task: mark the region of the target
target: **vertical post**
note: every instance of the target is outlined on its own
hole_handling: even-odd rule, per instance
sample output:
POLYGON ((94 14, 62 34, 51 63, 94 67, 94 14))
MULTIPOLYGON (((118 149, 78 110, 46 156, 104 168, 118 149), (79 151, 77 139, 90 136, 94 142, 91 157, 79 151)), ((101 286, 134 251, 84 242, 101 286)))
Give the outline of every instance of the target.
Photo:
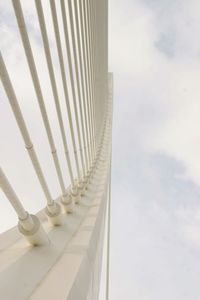
POLYGON ((44 245, 49 243, 49 241, 48 237, 42 227, 39 220, 36 216, 32 215, 31 215, 27 212, 25 210, 16 194, 14 190, 10 184, 2 169, 0 167, 0 186, 9 201, 16 213, 19 219, 18 226, 19 231, 23 234, 31 245, 44 245))

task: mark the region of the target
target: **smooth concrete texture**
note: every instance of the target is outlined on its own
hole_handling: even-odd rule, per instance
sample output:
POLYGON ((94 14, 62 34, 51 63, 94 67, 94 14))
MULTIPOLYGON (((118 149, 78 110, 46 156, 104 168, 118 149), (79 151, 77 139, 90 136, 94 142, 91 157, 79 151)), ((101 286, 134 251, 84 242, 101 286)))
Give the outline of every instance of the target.
POLYGON ((49 227, 49 223, 44 217, 42 212, 39 213, 43 225, 47 232, 51 243, 49 246, 32 247, 28 245, 24 238, 14 229, 3 234, 0 238, 2 241, 2 249, 0 257, 1 262, 0 271, 0 299, 8 300, 15 299, 21 300, 26 299, 38 300, 41 299, 60 299, 96 299, 98 294, 99 284, 101 269, 101 246, 103 238, 104 228, 105 212, 107 200, 107 183, 108 166, 106 166, 107 172, 100 172, 97 177, 101 178, 101 184, 98 183, 98 179, 94 180, 88 189, 86 195, 82 198, 80 203, 75 206, 74 214, 63 214, 63 226, 55 227, 49 227))

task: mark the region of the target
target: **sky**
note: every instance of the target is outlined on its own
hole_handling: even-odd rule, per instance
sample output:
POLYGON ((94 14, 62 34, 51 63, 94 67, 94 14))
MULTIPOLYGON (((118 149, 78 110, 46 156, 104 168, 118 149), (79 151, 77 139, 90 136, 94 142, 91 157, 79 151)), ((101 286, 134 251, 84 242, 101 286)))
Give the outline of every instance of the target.
MULTIPOLYGON (((110 300, 132 299, 143 300, 199 300, 200 252, 200 120, 199 116, 200 106, 200 38, 200 1, 194 0, 110 0, 109 7, 109 70, 113 72, 114 83, 112 189, 110 273, 110 300)), ((9 1, 0 0, 1 21, 0 25, 1 49, 17 94, 20 100, 20 104, 37 152, 41 158, 42 165, 53 196, 60 192, 53 184, 55 175, 42 122, 33 121, 41 118, 30 80, 29 73, 21 46, 12 7, 9 1), (27 98, 32 103, 31 110, 27 98)), ((16 182, 15 188, 26 209, 34 213, 44 205, 42 193, 39 188, 28 158, 25 154, 24 146, 2 89, 0 89, 0 116, 1 124, 10 124, 6 127, 0 125, 0 134, 3 138, 0 151, 1 163, 11 182, 16 182)), ((37 65, 45 93, 49 100, 47 107, 58 150, 61 143, 52 97, 50 91, 44 54, 41 50, 41 38, 38 32, 38 23, 35 17, 35 9, 32 1, 22 1, 37 65)), ((1 232, 16 224, 17 218, 4 197, 1 193, 1 232)), ((48 3, 44 0, 45 13, 48 23, 52 54, 56 52, 48 3)), ((59 154, 67 185, 69 180, 63 154, 60 150, 59 154)), ((57 84, 61 82, 58 66, 58 60, 54 60, 57 84)), ((70 131, 66 124, 66 132, 70 131)), ((60 101, 64 112, 65 107, 60 101)), ((64 96, 60 93, 61 101, 64 96)))
POLYGON ((195 0, 128 0, 124 1, 116 0, 110 0, 109 53, 110 67, 114 75, 113 159, 112 170, 111 258, 110 289, 110 299, 165 300, 198 300, 200 292, 199 280, 200 270, 200 167, 200 120, 199 116, 200 106, 200 87, 199 83, 200 73, 200 29, 199 25, 200 15, 200 2, 195 0))

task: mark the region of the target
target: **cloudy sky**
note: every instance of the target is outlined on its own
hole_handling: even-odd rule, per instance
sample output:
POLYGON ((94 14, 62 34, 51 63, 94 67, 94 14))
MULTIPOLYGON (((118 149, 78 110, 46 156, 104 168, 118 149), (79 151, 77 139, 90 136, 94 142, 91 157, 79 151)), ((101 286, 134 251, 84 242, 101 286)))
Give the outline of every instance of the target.
POLYGON ((129 0, 125 1, 110 0, 110 68, 114 74, 114 105, 112 198, 111 272, 110 299, 165 300, 198 300, 200 292, 199 280, 200 270, 200 144, 200 86, 199 82, 200 74, 200 2, 196 0, 129 0))
MULTIPOLYGON (((200 83, 200 4, 199 0, 110 0, 109 58, 111 70, 114 74, 114 101, 112 199, 110 299, 115 300, 199 300, 200 288, 199 282, 200 272, 200 119, 200 83)), ((19 37, 12 6, 9 1, 0 0, 1 22, 1 46, 3 55, 7 65, 37 152, 41 158, 43 168, 49 185, 53 187, 55 174, 42 122, 33 121, 41 119, 19 37), (31 111, 27 98, 31 101, 31 111)), ((28 158, 25 154, 24 146, 2 89, 0 90, 0 116, 0 136, 3 136, 1 147, 1 163, 11 181, 16 183, 17 192, 26 208, 31 212, 35 212, 44 205, 42 192, 37 188, 38 184, 28 158), (6 130, 4 124, 9 124, 6 130)), ((46 95, 49 100, 48 111, 57 145, 61 143, 52 97, 49 91, 49 84, 44 54, 41 50, 42 45, 33 1, 22 1, 38 69, 46 95)), ((1 193, 1 232, 16 224, 16 217, 5 198, 1 193)), ((52 54, 55 50, 52 26, 48 2, 44 0, 45 13, 48 23, 52 54)), ((63 152, 58 152, 62 162, 63 172, 67 173, 63 152)), ((58 67, 55 71, 58 85, 61 81, 58 67)), ((59 191, 57 187, 51 190, 53 196, 58 195, 59 191)), ((55 54, 54 66, 59 66, 55 54)), ((66 175, 66 184, 70 183, 66 175)), ((62 91, 59 97, 63 99, 62 91)))

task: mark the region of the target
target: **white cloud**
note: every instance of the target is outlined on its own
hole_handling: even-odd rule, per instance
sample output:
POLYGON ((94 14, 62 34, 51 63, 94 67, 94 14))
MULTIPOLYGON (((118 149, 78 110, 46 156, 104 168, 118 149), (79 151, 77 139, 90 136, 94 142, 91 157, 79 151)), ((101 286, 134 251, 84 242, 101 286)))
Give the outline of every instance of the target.
POLYGON ((186 166, 187 172, 191 179, 200 185, 200 174, 197 162, 200 144, 199 137, 200 119, 198 115, 200 108, 200 89, 199 80, 200 76, 199 59, 200 42, 196 39, 200 33, 197 20, 200 15, 198 8, 199 4, 197 1, 191 1, 175 2, 170 4, 163 2, 152 1, 153 7, 138 1, 127 2, 126 9, 122 9, 122 3, 116 1, 111 5, 112 17, 110 27, 110 53, 111 67, 114 71, 115 81, 115 92, 120 94, 121 101, 127 104, 126 109, 133 118, 132 122, 133 126, 139 122, 139 130, 142 134, 139 138, 147 149, 161 151, 181 161, 186 166), (165 53, 171 45, 171 35, 175 37, 174 54, 170 56, 165 53), (155 45, 162 35, 167 35, 162 49, 155 45))
POLYGON ((111 296, 115 299, 152 299, 195 300, 199 294, 199 285, 195 279, 198 274, 197 262, 199 257, 196 253, 199 249, 199 220, 197 216, 200 210, 199 199, 200 171, 199 146, 200 112, 199 57, 200 43, 198 37, 200 33, 199 23, 200 13, 198 1, 161 1, 153 0, 135 1, 112 1, 110 5, 110 67, 114 74, 114 148, 118 150, 113 153, 113 210, 112 219, 113 229, 111 270, 112 274, 111 296))

